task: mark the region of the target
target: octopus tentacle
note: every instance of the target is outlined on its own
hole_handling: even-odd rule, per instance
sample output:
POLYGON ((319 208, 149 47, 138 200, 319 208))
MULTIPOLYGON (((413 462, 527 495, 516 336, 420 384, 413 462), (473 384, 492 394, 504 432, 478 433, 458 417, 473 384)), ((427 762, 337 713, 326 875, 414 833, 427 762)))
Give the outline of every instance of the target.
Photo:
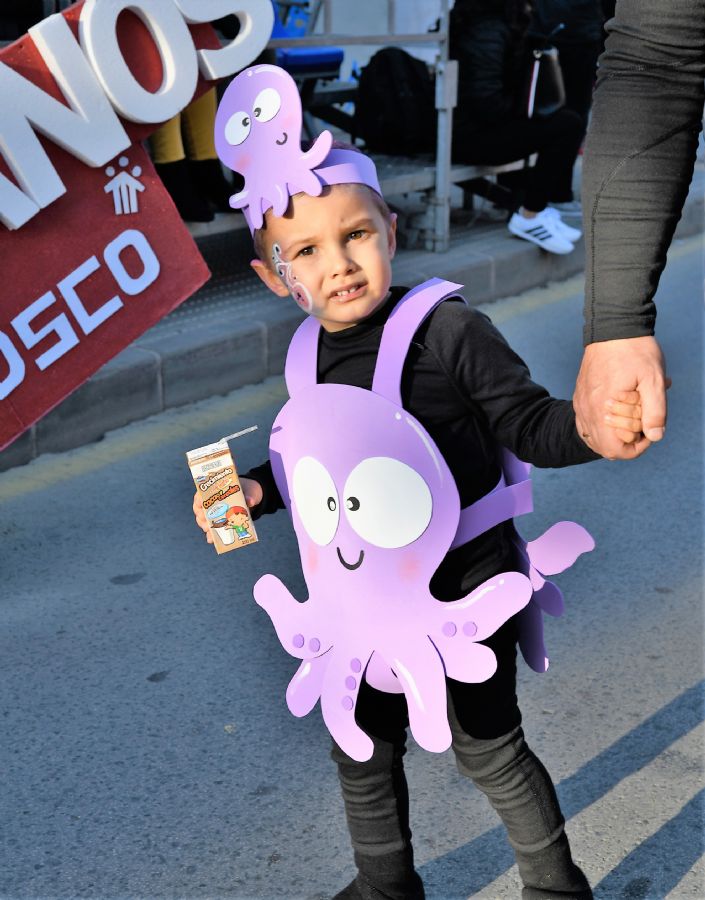
POLYGON ((287 689, 286 695, 287 705, 292 714, 298 717, 303 717, 311 711, 320 697, 327 667, 330 660, 330 654, 328 653, 320 657, 304 660, 291 680, 287 689))
POLYGON ((372 651, 368 649, 364 652, 348 643, 338 643, 331 654, 321 694, 321 709, 326 726, 335 740, 344 752, 357 761, 364 761, 371 758, 374 746, 371 740, 357 724, 355 720, 355 708, 363 673, 372 651))
POLYGON ((300 604, 279 579, 269 574, 261 577, 256 583, 253 591, 255 600, 269 615, 284 649, 291 655, 300 659, 305 659, 323 655, 334 643, 334 631, 331 623, 326 622, 325 609, 313 599, 300 604))
POLYGON ((431 638, 442 659, 447 677, 467 683, 477 683, 490 679, 497 669, 497 660, 493 651, 485 645, 473 642, 460 632, 453 639, 445 637, 441 639, 433 637, 431 638))
POLYGON ((544 575, 558 574, 573 565, 579 556, 594 549, 595 543, 591 535, 579 524, 569 521, 561 521, 553 525, 538 538, 526 544, 526 551, 532 566, 544 575))
POLYGON ((489 579, 465 597, 459 600, 446 603, 436 601, 433 622, 429 634, 435 642, 438 638, 445 646, 448 642, 442 638, 454 638, 459 634, 474 641, 484 640, 492 634, 506 621, 529 603, 532 592, 531 582, 526 576, 518 572, 503 572, 489 579))
POLYGON ((406 635, 403 642, 404 650, 391 656, 383 653, 400 682, 407 700, 410 728, 415 739, 423 748, 432 752, 442 752, 451 745, 451 731, 448 723, 445 674, 441 659, 433 643, 425 635, 415 639, 406 635))
POLYGON ((542 610, 537 603, 531 602, 519 613, 519 646, 524 659, 531 669, 539 673, 543 673, 548 669, 549 663, 544 642, 542 610))

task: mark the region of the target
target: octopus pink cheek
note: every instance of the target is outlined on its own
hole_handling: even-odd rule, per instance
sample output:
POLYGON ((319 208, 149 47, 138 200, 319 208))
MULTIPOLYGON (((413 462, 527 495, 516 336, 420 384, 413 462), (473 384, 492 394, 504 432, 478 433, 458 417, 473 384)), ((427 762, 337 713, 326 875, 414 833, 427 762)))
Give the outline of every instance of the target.
POLYGON ((413 581, 418 578, 420 571, 419 558, 414 554, 406 554, 402 559, 399 565, 398 571, 400 579, 404 581, 413 581))
POLYGON ((317 571, 319 559, 318 551, 314 545, 309 545, 306 555, 308 569, 313 573, 317 571))

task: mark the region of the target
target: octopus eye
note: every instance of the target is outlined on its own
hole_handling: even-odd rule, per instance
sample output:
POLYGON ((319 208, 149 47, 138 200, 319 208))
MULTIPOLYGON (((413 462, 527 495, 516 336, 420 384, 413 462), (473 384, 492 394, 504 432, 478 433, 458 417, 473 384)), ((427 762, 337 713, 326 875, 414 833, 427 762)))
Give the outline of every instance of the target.
POLYGON ((251 127, 251 120, 248 114, 243 111, 239 111, 229 118, 225 126, 224 132, 225 138, 231 146, 236 146, 244 142, 250 133, 251 127))
POLYGON ((253 112, 258 121, 263 122, 269 121, 275 117, 281 106, 281 98, 278 92, 273 88, 266 88, 259 93, 254 101, 253 112))
POLYGON ((431 492, 423 478, 410 466, 388 457, 371 457, 360 462, 350 474, 345 485, 346 513, 350 525, 360 538, 377 547, 385 549, 401 548, 414 542, 425 532, 431 520, 433 506, 431 492))
POLYGON ((308 456, 300 458, 294 468, 292 482, 292 505, 308 537, 319 546, 325 546, 332 541, 339 525, 338 494, 331 475, 321 463, 312 457, 308 456))

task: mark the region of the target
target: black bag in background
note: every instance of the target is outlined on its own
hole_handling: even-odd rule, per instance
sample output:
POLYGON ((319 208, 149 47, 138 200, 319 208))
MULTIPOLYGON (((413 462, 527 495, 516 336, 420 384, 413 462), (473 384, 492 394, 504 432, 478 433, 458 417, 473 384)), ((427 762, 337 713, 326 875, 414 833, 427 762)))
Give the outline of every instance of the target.
POLYGON ((435 91, 433 79, 426 64, 400 48, 386 47, 376 53, 360 73, 359 86, 355 103, 354 124, 356 135, 363 139, 368 150, 390 154, 409 155, 433 150, 436 143, 437 114, 435 108, 435 91))
POLYGON ((522 95, 520 99, 521 105, 521 113, 529 118, 536 117, 545 117, 553 114, 565 105, 565 89, 557 51, 556 47, 545 47, 532 50, 527 63, 525 81, 522 95))

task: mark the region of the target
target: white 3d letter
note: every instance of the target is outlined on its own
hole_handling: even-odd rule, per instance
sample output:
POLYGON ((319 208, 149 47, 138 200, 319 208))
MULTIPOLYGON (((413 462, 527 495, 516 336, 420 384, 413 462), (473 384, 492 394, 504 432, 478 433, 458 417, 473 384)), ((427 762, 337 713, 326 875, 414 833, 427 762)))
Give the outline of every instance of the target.
POLYGON ((0 219, 8 228, 19 228, 35 214, 65 193, 65 188, 31 126, 92 167, 103 165, 131 143, 120 121, 101 90, 65 19, 55 14, 31 29, 29 33, 68 102, 68 106, 52 97, 8 66, 0 62, 0 150, 19 184, 19 188, 0 174, 0 219))
POLYGON ((9 369, 8 375, 0 381, 0 400, 3 400, 23 382, 25 374, 25 364, 9 337, 5 333, 0 331, 0 352, 4 357, 8 365, 9 369))
POLYGON ((240 24, 240 31, 234 40, 228 45, 218 50, 205 49, 198 51, 199 66, 204 77, 210 80, 231 76, 245 68, 264 50, 270 38, 274 23, 274 12, 271 0, 173 0, 188 23, 199 23, 208 22, 233 14, 238 17, 240 24))
POLYGON ((186 24, 171 0, 87 0, 80 14, 79 30, 81 45, 111 103, 124 118, 138 123, 158 123, 170 119, 189 104, 195 91, 198 77, 198 67, 195 47, 186 24), (144 89, 135 78, 124 59, 117 40, 116 27, 119 14, 128 9, 140 18, 149 31, 160 53, 163 69, 163 80, 159 90, 153 93, 144 89))

